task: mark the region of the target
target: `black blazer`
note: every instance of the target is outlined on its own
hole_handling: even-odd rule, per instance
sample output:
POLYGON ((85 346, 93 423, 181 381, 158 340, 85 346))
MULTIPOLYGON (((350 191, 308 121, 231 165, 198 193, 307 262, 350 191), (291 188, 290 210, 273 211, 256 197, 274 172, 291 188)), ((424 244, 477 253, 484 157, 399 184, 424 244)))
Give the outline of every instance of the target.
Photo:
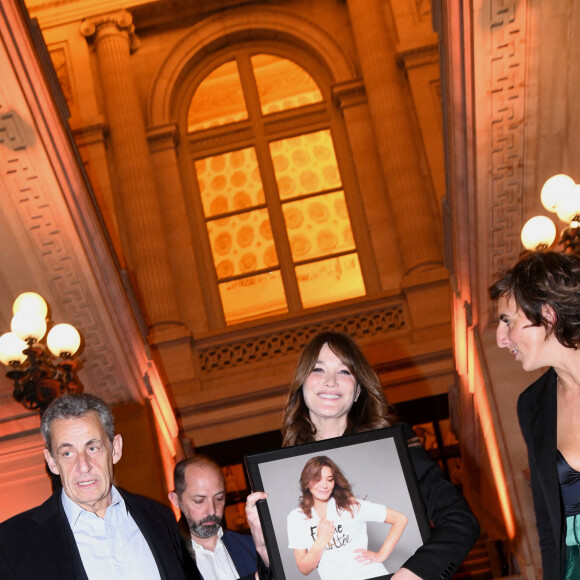
POLYGON ((254 578, 254 574, 257 569, 257 555, 255 546, 252 537, 249 535, 242 534, 225 529, 222 539, 228 553, 234 562, 240 578, 244 579, 245 577, 254 578))
MULTIPOLYGON (((0 579, 5 580, 88 580, 74 537, 62 505, 61 496, 62 491, 58 490, 42 505, 15 516, 0 525, 0 579)), ((166 507, 150 499, 119 490, 131 515, 144 536, 152 552, 163 580, 199 580, 199 574, 194 563, 188 558, 181 541, 173 513, 166 507)))
POLYGON ((423 446, 412 444, 418 438, 409 425, 402 423, 403 429, 409 445, 410 454, 428 516, 433 526, 431 534, 423 546, 402 565, 425 580, 446 580, 451 578, 479 537, 481 528, 465 500, 452 483, 445 479, 438 465, 431 459, 423 446))
POLYGON ((520 395, 517 407, 519 421, 523 436, 527 446, 533 499, 540 545, 544 578, 552 580, 564 578, 565 562, 565 525, 564 508, 561 499, 557 467, 557 377, 555 371, 551 368, 520 395))

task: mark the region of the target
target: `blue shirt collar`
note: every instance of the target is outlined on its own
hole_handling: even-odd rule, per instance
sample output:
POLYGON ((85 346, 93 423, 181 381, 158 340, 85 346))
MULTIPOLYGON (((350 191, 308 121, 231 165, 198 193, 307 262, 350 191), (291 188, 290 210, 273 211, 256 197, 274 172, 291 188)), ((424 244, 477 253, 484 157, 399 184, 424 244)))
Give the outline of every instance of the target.
MULTIPOLYGON (((61 494, 61 500, 66 516, 72 529, 80 517, 84 513, 90 513, 77 504, 68 496, 63 487, 61 494)), ((115 486, 111 486, 111 503, 109 507, 118 505, 124 508, 122 513, 127 514, 127 509, 124 500, 115 486)))

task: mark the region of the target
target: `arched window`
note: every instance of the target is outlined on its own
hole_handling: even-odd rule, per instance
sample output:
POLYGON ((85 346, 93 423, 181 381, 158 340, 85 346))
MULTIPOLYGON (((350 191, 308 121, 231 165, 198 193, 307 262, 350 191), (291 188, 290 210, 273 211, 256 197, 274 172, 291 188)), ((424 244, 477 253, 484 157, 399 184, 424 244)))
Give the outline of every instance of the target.
POLYGON ((241 47, 222 53, 197 84, 189 105, 187 123, 190 156, 203 211, 207 246, 210 250, 225 321, 230 324, 322 305, 364 295, 365 287, 351 225, 340 166, 333 140, 334 131, 329 88, 317 82, 303 66, 268 47, 241 47))

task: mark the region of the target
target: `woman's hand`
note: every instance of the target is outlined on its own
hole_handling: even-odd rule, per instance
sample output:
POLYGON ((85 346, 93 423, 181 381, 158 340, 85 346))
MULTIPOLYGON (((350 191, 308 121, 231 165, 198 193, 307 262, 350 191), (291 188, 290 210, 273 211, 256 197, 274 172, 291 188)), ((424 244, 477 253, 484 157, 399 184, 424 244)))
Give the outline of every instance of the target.
POLYGON ((266 566, 269 566, 269 559, 259 516, 256 506, 257 501, 268 499, 268 494, 264 492, 255 492, 247 496, 246 505, 246 515, 257 552, 266 566))
POLYGON ((309 550, 303 549, 294 549, 296 563, 299 571, 306 576, 316 569, 327 545, 331 540, 335 530, 334 522, 324 519, 319 521, 316 533, 316 539, 309 550))
POLYGON ((381 558, 381 554, 374 552, 361 548, 354 551, 356 555, 355 560, 361 563, 366 564, 375 563, 379 563, 383 562, 385 558, 381 558))
POLYGON ((331 540, 335 530, 334 522, 324 519, 320 520, 317 528, 317 538, 316 543, 318 543, 321 547, 325 547, 331 540))
POLYGON ((383 544, 378 552, 374 552, 363 549, 358 549, 354 552, 359 554, 355 558, 359 563, 368 564, 375 562, 384 562, 392 552, 400 538, 406 526, 408 519, 404 514, 388 507, 385 523, 390 524, 391 527, 383 544))

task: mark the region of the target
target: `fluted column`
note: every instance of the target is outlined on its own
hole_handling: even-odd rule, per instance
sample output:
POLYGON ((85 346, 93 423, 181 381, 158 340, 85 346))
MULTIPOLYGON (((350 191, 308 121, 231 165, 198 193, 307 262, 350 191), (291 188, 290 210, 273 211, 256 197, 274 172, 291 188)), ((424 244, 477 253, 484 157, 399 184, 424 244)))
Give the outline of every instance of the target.
POLYGON ((441 250, 430 193, 430 185, 421 172, 422 163, 418 145, 419 136, 409 117, 410 109, 401 82, 402 72, 397 68, 394 34, 390 33, 384 14, 385 4, 382 0, 347 0, 349 12, 370 110, 374 125, 378 148, 401 251, 404 275, 423 267, 443 264, 441 250))
POLYGON ((132 264, 142 298, 149 327, 178 323, 179 317, 175 292, 170 269, 160 210, 142 110, 130 63, 131 52, 138 47, 131 15, 126 10, 118 13, 84 21, 81 26, 81 33, 90 41, 94 41, 106 114, 114 157, 119 190, 122 197, 132 264))

